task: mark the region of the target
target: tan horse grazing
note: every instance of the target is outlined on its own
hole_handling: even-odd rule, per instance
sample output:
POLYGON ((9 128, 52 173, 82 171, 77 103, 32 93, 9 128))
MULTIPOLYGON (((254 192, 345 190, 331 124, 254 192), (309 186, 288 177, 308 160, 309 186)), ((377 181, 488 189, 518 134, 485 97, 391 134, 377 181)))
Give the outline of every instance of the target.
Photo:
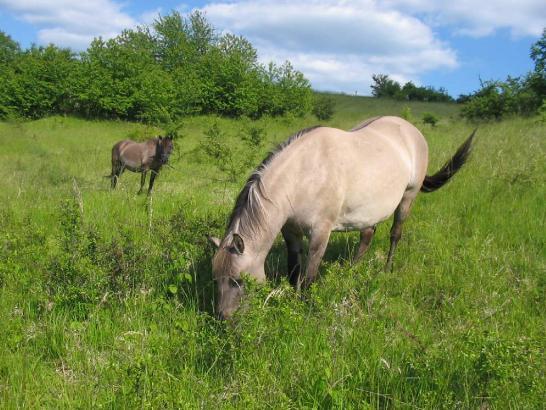
POLYGON ((409 213, 411 204, 419 192, 431 192, 443 186, 463 165, 469 154, 474 132, 450 159, 434 176, 427 176, 428 146, 422 134, 409 122, 397 117, 378 117, 369 120, 348 132, 334 128, 318 127, 302 130, 283 143, 262 162, 250 177, 237 199, 223 240, 209 238, 218 248, 213 258, 213 274, 217 283, 219 299, 217 309, 220 317, 227 318, 238 308, 244 289, 242 273, 247 273, 259 282, 265 281, 264 262, 277 234, 281 231, 288 250, 288 274, 292 285, 306 287, 314 280, 332 231, 360 231, 360 243, 355 259, 360 259, 370 243, 377 224, 394 214, 386 269, 392 269, 393 255, 401 235, 402 225, 409 213), (308 261, 304 276, 300 278, 303 234, 309 237, 308 261))
POLYGON ((133 172, 141 172, 141 181, 139 195, 142 191, 145 183, 147 171, 152 170, 149 183, 148 195, 151 193, 156 176, 163 165, 167 163, 170 155, 173 149, 173 142, 171 137, 158 137, 139 143, 129 140, 124 140, 115 144, 112 149, 112 169, 110 177, 112 190, 116 187, 117 182, 122 173, 127 169, 133 172))

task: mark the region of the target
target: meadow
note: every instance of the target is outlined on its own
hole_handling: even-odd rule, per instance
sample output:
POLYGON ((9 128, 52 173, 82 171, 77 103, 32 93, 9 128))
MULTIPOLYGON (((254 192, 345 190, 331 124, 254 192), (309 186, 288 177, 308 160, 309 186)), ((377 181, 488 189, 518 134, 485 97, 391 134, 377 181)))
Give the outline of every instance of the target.
MULTIPOLYGON (((371 246, 360 264, 349 263, 358 241, 358 233, 333 233, 316 283, 302 295, 295 294, 284 278, 285 248, 279 236, 266 264, 271 279, 266 286, 251 286, 248 297, 250 308, 227 324, 214 318, 214 285, 209 267, 213 251, 205 235, 221 236, 235 198, 250 172, 270 149, 296 131, 319 122, 311 116, 267 118, 256 120, 199 116, 183 119, 170 165, 157 178, 152 197, 137 196, 140 175, 125 172, 116 191, 110 191, 110 149, 115 142, 125 138, 144 139, 163 131, 140 123, 86 120, 56 116, 35 121, 0 123, 0 408, 346 408, 481 408, 543 409, 546 395, 546 274, 545 227, 546 123, 535 118, 514 118, 479 125, 471 159, 446 187, 434 193, 419 195, 404 229, 391 273, 382 271, 388 250, 390 222, 380 225, 371 246), (240 136, 249 134, 256 129, 264 143, 244 144, 240 136), (221 165, 210 154, 211 141, 224 150, 221 165)), ((347 129, 371 116, 408 114, 430 143, 430 175, 446 161, 477 125, 461 120, 455 104, 404 103, 353 96, 335 96, 337 111, 332 119, 322 124, 347 129), (425 111, 441 118, 437 126, 423 125, 420 119, 425 111)))

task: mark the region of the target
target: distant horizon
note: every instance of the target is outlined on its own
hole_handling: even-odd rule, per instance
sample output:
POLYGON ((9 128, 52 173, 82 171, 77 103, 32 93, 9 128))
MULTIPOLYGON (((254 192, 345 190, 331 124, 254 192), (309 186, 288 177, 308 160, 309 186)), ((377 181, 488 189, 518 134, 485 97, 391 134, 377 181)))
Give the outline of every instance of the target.
POLYGON ((392 0, 379 2, 368 0, 337 2, 329 0, 312 0, 293 4, 286 0, 189 1, 183 4, 167 0, 154 3, 155 9, 143 0, 122 2, 111 0, 97 0, 81 3, 66 2, 57 0, 28 1, 0 0, 0 29, 24 48, 53 44, 77 52, 86 50, 93 38, 111 38, 138 25, 150 25, 158 16, 177 11, 185 15, 195 10, 202 11, 220 34, 228 32, 247 38, 256 49, 261 63, 289 61, 308 78, 314 91, 371 97, 372 74, 385 74, 402 84, 411 81, 417 85, 444 89, 455 99, 462 94, 468 94, 480 88, 480 81, 505 80, 508 76, 520 77, 533 70, 534 65, 529 55, 531 45, 540 38, 546 17, 546 9, 540 1, 530 0, 520 1, 517 10, 500 1, 489 2, 478 9, 469 1, 460 1, 457 8, 448 2, 433 2, 429 0, 392 0))

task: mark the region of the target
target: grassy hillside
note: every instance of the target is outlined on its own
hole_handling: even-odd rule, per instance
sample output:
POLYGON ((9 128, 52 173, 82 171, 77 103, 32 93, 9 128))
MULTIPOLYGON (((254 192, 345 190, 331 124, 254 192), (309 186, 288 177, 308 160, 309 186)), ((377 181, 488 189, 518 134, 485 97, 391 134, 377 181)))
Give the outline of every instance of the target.
MULTIPOLYGON (((255 122, 204 117, 186 119, 170 168, 164 169, 156 181, 153 197, 137 196, 139 175, 124 173, 118 191, 109 190, 110 148, 119 139, 153 136, 158 130, 138 124, 55 117, 28 123, 0 123, 0 407, 62 407, 295 408, 541 408, 546 394, 544 349, 546 337, 544 214, 546 125, 529 118, 480 125, 471 162, 440 192, 419 196, 404 229, 392 273, 382 272, 388 248, 389 223, 380 226, 365 260, 353 267, 348 262, 356 245, 358 234, 333 234, 318 281, 302 300, 281 277, 285 264, 283 244, 278 238, 266 265, 272 279, 266 287, 253 287, 248 298, 251 309, 229 324, 213 319, 214 289, 210 272, 211 250, 204 235, 221 235, 236 194, 250 171, 266 152, 293 132, 318 122, 312 118, 265 119, 255 122), (234 151, 230 163, 240 171, 233 182, 202 152, 206 133, 215 122, 234 151), (267 141, 255 152, 243 146, 240 137, 250 127, 262 128, 267 141)), ((335 96, 338 112, 327 125, 348 129, 371 115, 400 114, 407 105, 430 144, 430 173, 437 170, 474 128, 457 118, 456 105, 401 104, 361 97, 335 96), (442 118, 437 127, 424 126, 417 121, 426 110, 442 118)))

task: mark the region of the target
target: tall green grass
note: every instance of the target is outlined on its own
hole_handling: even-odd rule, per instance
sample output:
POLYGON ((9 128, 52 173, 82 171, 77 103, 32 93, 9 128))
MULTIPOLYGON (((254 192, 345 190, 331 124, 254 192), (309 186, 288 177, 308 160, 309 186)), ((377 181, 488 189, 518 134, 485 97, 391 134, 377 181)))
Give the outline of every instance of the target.
MULTIPOLYGON (((286 256, 280 239, 275 243, 266 266, 273 279, 264 287, 254 286, 248 294, 249 309, 229 324, 214 320, 214 287, 210 273, 211 248, 207 245, 206 234, 221 235, 235 197, 250 168, 234 183, 202 153, 206 132, 216 122, 235 151, 234 160, 244 164, 250 154, 258 161, 271 147, 299 129, 317 123, 313 118, 265 118, 257 122, 208 117, 186 119, 172 159, 173 169, 165 168, 157 179, 152 199, 137 195, 139 175, 124 173, 117 191, 109 190, 110 147, 119 139, 150 137, 161 130, 138 124, 54 117, 34 122, 0 124, 0 403, 0 407, 327 408, 542 408, 546 397, 544 200, 545 194, 545 125, 532 119, 515 119, 480 125, 471 160, 453 180, 438 192, 419 196, 404 229, 393 272, 382 272, 388 248, 389 223, 381 225, 364 260, 354 267, 349 262, 359 235, 334 233, 320 271, 320 279, 302 299, 282 279, 286 256), (265 128, 266 142, 257 154, 241 148, 240 135, 251 125, 265 128)), ((407 104, 336 95, 337 112, 327 124, 347 129, 371 115, 402 113, 407 106, 430 145, 430 173, 436 171, 470 133, 474 125, 459 121, 455 105, 407 104), (441 118, 436 128, 419 124, 421 113, 429 111, 441 118)))

